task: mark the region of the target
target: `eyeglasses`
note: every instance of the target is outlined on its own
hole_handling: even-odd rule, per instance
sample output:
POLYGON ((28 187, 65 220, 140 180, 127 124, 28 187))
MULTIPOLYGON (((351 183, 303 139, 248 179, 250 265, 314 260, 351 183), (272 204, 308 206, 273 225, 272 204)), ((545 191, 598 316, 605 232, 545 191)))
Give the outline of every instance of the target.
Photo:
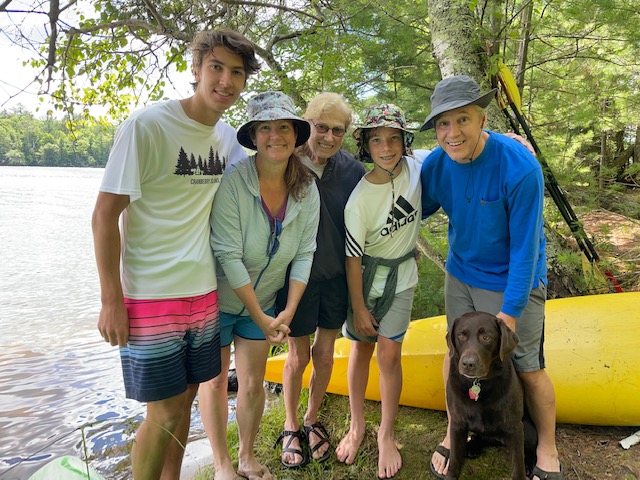
POLYGON ((274 220, 270 235, 267 251, 267 255, 270 257, 276 254, 279 248, 280 243, 279 241, 279 237, 282 231, 282 223, 278 218, 274 219, 274 220))
POLYGON ((311 122, 314 126, 318 132, 324 134, 331 130, 332 134, 337 137, 342 137, 346 133, 346 129, 341 127, 331 127, 331 128, 326 125, 322 124, 316 124, 315 122, 311 121, 311 122))

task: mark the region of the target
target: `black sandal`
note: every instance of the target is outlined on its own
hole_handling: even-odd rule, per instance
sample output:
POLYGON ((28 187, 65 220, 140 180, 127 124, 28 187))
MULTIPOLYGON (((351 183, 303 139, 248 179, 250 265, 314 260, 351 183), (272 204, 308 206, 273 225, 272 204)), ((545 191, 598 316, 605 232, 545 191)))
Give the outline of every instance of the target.
POLYGON ((535 476, 542 480, 564 480, 563 469, 562 464, 560 464, 560 472, 548 472, 543 470, 536 466, 534 468, 530 476, 531 480, 535 476))
POLYGON ((331 453, 329 435, 326 429, 320 422, 316 422, 310 426, 304 426, 304 430, 307 438, 307 442, 311 445, 310 436, 312 433, 321 440, 312 448, 310 446, 311 452, 311 458, 319 462, 324 462, 330 457, 331 453), (328 444, 329 447, 322 456, 316 459, 313 457, 313 453, 315 453, 323 444, 328 444))
MULTIPOLYGON (((450 450, 440 443, 435 449, 435 451, 445 458, 445 465, 447 465, 449 461, 450 454, 450 450)), ((440 480, 444 480, 446 476, 436 471, 432 461, 430 461, 430 470, 434 477, 440 480)))
POLYGON ((304 431, 300 430, 294 431, 283 430, 274 444, 274 450, 281 441, 282 443, 282 453, 292 453, 300 456, 303 460, 299 463, 292 463, 286 462, 281 458, 281 462, 284 467, 293 469, 301 467, 309 463, 309 459, 306 453, 304 446, 307 439, 304 431), (291 447, 291 443, 295 437, 299 440, 300 448, 291 447), (285 437, 290 437, 285 446, 284 441, 285 437))

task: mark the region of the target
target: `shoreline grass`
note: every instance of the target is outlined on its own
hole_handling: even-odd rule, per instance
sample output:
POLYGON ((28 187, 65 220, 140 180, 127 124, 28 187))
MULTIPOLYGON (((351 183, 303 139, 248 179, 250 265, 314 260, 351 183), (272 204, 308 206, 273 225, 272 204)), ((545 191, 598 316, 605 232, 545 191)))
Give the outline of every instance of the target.
MULTIPOLYGON (((255 446, 257 458, 280 480, 356 480, 377 478, 377 430, 380 420, 380 402, 365 400, 365 417, 367 429, 360 451, 353 465, 348 466, 339 462, 335 455, 335 448, 342 437, 348 431, 350 419, 348 397, 334 394, 326 394, 320 412, 320 419, 330 433, 332 456, 325 462, 320 464, 314 461, 301 469, 288 469, 283 467, 280 461, 281 447, 273 448, 274 443, 283 428, 285 412, 282 395, 269 394, 255 446)), ((640 460, 637 447, 625 451, 618 445, 618 441, 636 431, 638 427, 614 427, 558 424, 557 429, 557 441, 559 453, 565 472, 565 480, 593 480, 600 479, 623 480, 637 480, 640 476, 640 460)), ((396 441, 403 459, 403 467, 394 478, 398 480, 429 480, 434 478, 430 472, 429 465, 432 453, 446 433, 446 412, 400 406, 396 423, 396 441)), ((460 480, 511 480, 508 452, 505 447, 487 447, 478 458, 466 458, 460 480)), ((229 447, 233 460, 237 463, 238 440, 236 422, 230 422, 228 432, 229 447)), ((301 420, 308 400, 308 390, 303 388, 298 413, 301 420)), ((209 480, 213 478, 213 468, 209 466, 198 474, 194 480, 209 480)))

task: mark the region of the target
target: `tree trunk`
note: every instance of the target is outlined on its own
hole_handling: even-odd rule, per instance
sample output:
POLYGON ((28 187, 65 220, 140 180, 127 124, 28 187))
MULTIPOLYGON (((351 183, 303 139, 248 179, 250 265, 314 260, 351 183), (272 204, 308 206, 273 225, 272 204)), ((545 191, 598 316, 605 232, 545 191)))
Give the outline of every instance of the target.
MULTIPOLYGON (((474 33, 479 22, 474 13, 465 2, 460 2, 456 0, 429 0, 428 9, 432 39, 432 54, 438 63, 442 79, 456 75, 467 75, 476 80, 481 86, 482 91, 487 91, 491 86, 486 79, 488 68, 487 53, 478 48, 480 39, 474 37, 474 33)), ((506 124, 496 103, 492 102, 489 108, 488 123, 488 128, 499 131, 504 131, 506 124)), ((497 4, 503 2, 495 2, 491 9, 500 8, 497 4)))
POLYGON ((522 28, 522 37, 519 43, 519 48, 517 61, 516 80, 517 86, 521 96, 523 93, 525 79, 524 78, 527 61, 528 49, 530 41, 530 26, 533 8, 533 1, 531 1, 524 7, 521 18, 522 28))
POLYGON ((635 142, 634 149, 633 162, 638 163, 640 163, 640 125, 638 125, 636 129, 635 142))
POLYGON ((446 259, 437 251, 430 245, 427 242, 422 235, 418 235, 416 246, 421 255, 423 255, 429 259, 438 267, 444 272, 445 270, 445 263, 446 259))
POLYGON ((600 147, 600 159, 598 173, 598 184, 599 190, 603 190, 604 186, 604 182, 603 173, 606 162, 607 136, 607 132, 603 130, 601 133, 600 147))
POLYGON ((473 12, 467 5, 456 0, 431 0, 428 4, 428 11, 430 19, 430 26, 432 37, 432 53, 438 64, 442 78, 464 74, 476 79, 482 78, 486 71, 486 63, 481 52, 476 49, 473 40, 473 34, 476 21, 473 12))

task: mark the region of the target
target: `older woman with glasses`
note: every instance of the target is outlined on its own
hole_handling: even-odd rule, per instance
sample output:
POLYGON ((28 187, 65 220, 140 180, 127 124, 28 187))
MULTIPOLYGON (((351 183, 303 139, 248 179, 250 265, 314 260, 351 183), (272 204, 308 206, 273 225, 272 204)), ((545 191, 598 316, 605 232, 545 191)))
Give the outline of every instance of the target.
POLYGON ((217 263, 221 334, 222 372, 218 377, 202 385, 199 391, 201 416, 213 450, 216 480, 237 478, 227 446, 226 425, 228 416, 227 375, 230 363, 230 345, 233 341, 238 385, 236 417, 239 431, 238 476, 253 480, 274 478, 255 457, 254 444, 264 407, 263 377, 270 343, 283 343, 287 337, 292 319, 308 280, 315 251, 320 199, 311 174, 293 151, 308 140, 310 132, 310 124, 296 115, 293 101, 282 92, 268 91, 253 97, 247 107, 249 121, 238 129, 237 138, 240 144, 258 152, 226 169, 211 212, 211 243, 217 263), (284 308, 276 314, 274 307, 277 292, 284 285, 287 274, 290 288, 284 308))
MULTIPOLYGON (((283 442, 281 460, 285 467, 296 468, 309 462, 307 451, 310 451, 312 459, 319 462, 325 461, 331 454, 330 436, 319 418, 319 411, 332 371, 335 339, 347 316, 348 294, 345 272, 345 238, 344 215, 345 206, 352 190, 365 173, 364 166, 350 154, 341 149, 343 138, 352 120, 352 110, 338 93, 324 92, 311 99, 303 116, 311 125, 311 134, 306 143, 299 148, 304 165, 313 173, 321 197, 321 213, 317 239, 317 249, 309 281, 290 326, 289 351, 284 370, 283 380, 286 417, 283 430, 279 439, 283 442), (309 388, 308 404, 301 423, 298 415, 303 373, 312 357, 313 367, 309 388), (314 333, 313 346, 309 337, 314 333)), ((277 308, 285 308, 289 291, 286 287, 278 293, 277 308)))

